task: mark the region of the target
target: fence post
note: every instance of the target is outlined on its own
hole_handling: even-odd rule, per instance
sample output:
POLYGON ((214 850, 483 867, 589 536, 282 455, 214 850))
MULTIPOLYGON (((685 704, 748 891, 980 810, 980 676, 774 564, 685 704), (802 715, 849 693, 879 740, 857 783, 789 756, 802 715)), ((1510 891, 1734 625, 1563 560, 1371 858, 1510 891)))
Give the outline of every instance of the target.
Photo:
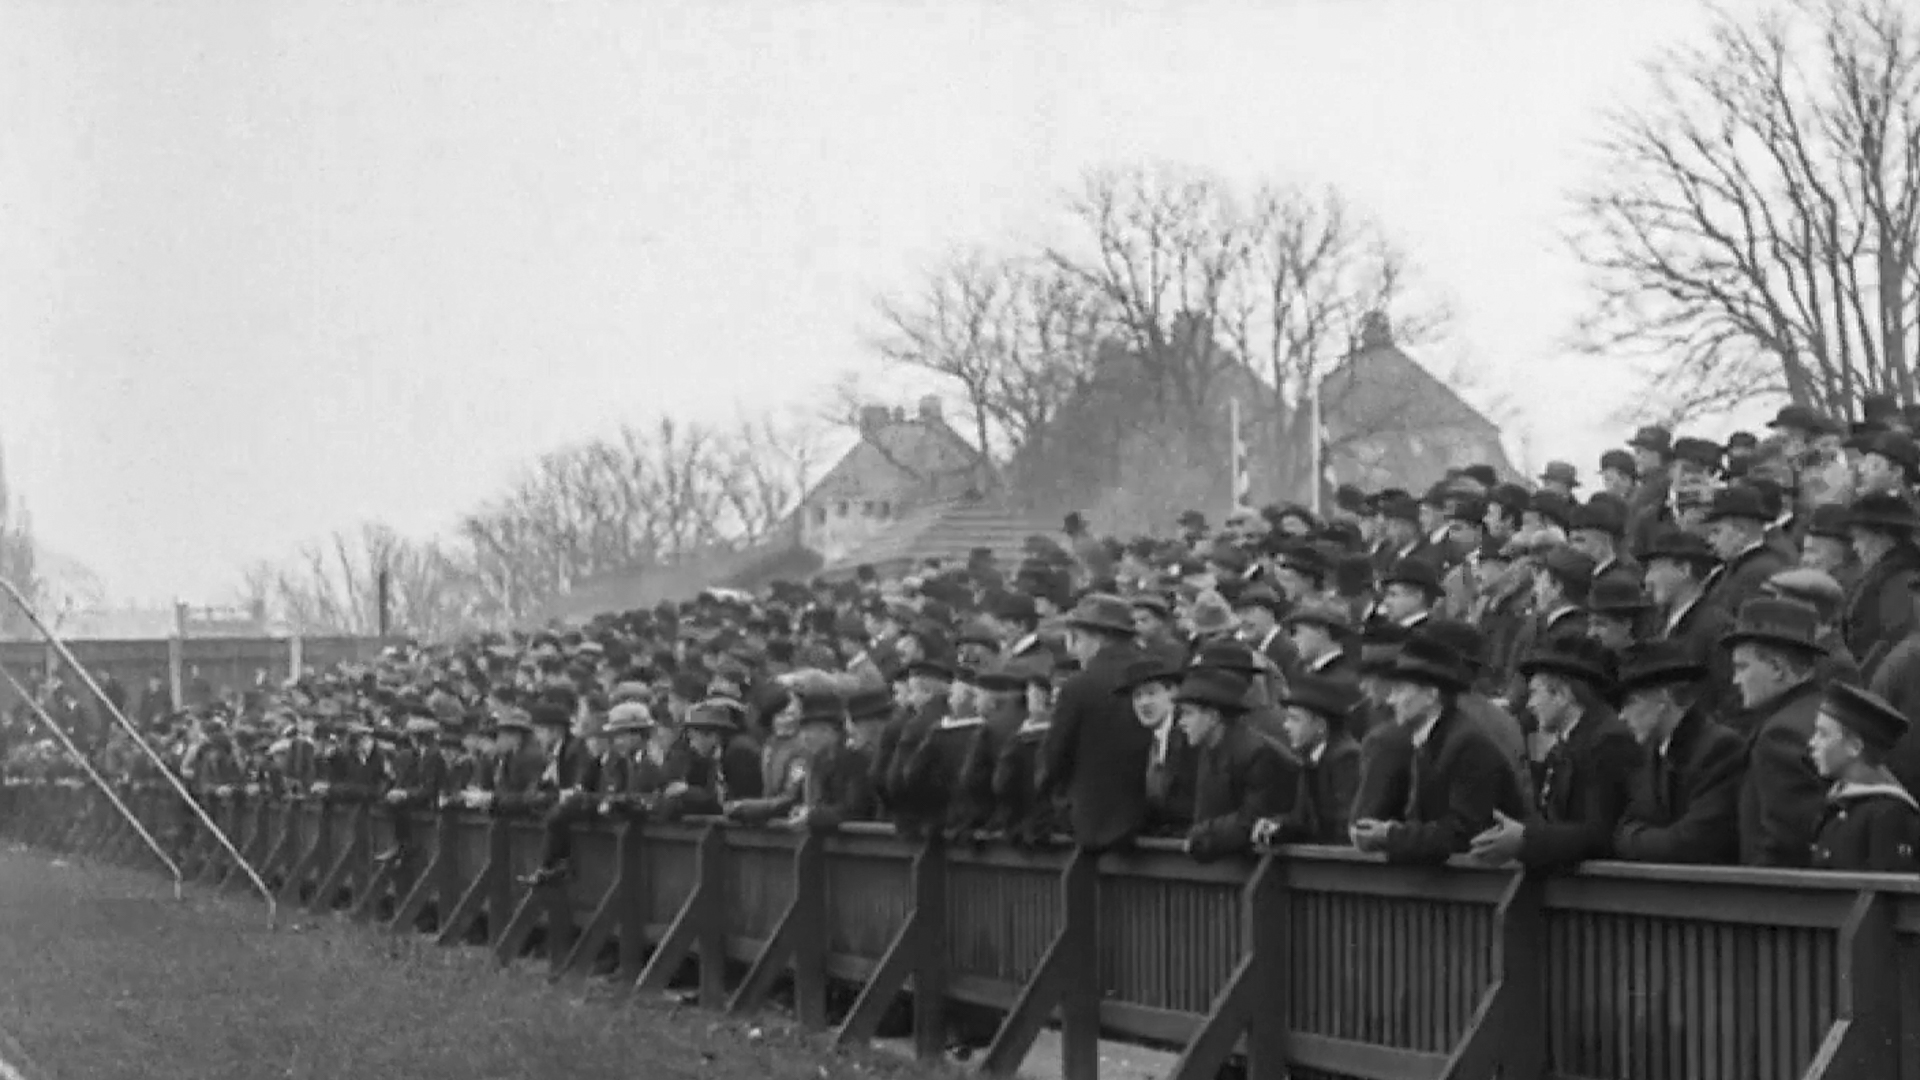
POLYGON ((176 629, 175 633, 167 639, 167 659, 171 708, 177 710, 184 706, 184 644, 180 630, 176 629))

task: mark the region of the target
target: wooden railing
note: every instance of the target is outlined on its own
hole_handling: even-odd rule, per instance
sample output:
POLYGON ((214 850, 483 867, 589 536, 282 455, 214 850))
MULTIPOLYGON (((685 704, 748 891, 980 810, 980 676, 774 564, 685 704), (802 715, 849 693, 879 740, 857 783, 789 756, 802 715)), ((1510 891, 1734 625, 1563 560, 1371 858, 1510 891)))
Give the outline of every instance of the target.
MULTIPOLYGON (((1257 861, 1195 864, 1170 845, 1149 840, 1127 855, 919 845, 879 825, 851 825, 829 836, 744 828, 713 820, 581 827, 566 886, 528 891, 514 881, 538 859, 539 825, 462 812, 409 814, 407 858, 382 866, 372 855, 394 843, 395 820, 382 808, 229 800, 218 805, 223 822, 289 901, 411 930, 430 923, 442 942, 485 942, 503 964, 526 954, 537 936, 556 979, 600 972, 638 990, 666 989, 694 959, 698 1000, 711 1008, 751 1011, 785 978, 798 1019, 849 1044, 873 1038, 890 1006, 910 989, 914 1045, 929 1056, 946 1046, 949 1001, 985 1008, 1000 1018, 978 1066, 989 1075, 1010 1075, 1044 1026, 1060 1027, 1064 1076, 1097 1077, 1101 1037, 1177 1049, 1176 1077, 1203 1078, 1242 1054, 1250 1076, 1608 1080, 1915 1080, 1920 1077, 1920 1017, 1920 883, 1893 876, 1597 863, 1553 877, 1459 866, 1406 868, 1346 849, 1300 847, 1257 861)), ((143 857, 95 794, 70 785, 8 787, 4 831, 27 842, 137 862, 143 857)), ((141 815, 192 846, 183 814, 149 794, 141 815)), ((224 885, 232 875, 210 848, 188 851, 204 882, 224 885)))

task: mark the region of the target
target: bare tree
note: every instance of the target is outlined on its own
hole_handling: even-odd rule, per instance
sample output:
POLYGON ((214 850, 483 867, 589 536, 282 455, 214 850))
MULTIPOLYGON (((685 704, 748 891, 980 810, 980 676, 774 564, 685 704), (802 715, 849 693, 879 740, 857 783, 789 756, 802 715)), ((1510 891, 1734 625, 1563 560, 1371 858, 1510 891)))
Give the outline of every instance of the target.
MULTIPOLYGON (((40 573, 30 516, 23 505, 14 498, 8 483, 3 455, 0 455, 0 577, 12 583, 30 603, 40 604, 44 597, 44 582, 40 573)), ((27 619, 11 601, 0 601, 0 636, 10 637, 27 632, 27 619)))
MULTIPOLYGON (((1082 280, 1039 258, 991 258, 976 249, 953 257, 930 272, 912 293, 885 297, 876 304, 885 328, 874 342, 882 357, 896 366, 931 374, 950 384, 962 402, 974 442, 992 463, 1011 460, 1044 439, 1051 419, 1090 379, 1101 342, 1111 326, 1107 303, 1082 280)), ((842 387, 851 391, 858 383, 842 381, 842 387)))
POLYGON ((1164 165, 1094 171, 1068 203, 1069 215, 1080 236, 1076 242, 1047 250, 1051 264, 1090 289, 1110 306, 1113 331, 1141 367, 1158 396, 1161 417, 1206 427, 1215 377, 1238 362, 1217 335, 1230 292, 1248 264, 1253 243, 1246 206, 1219 179, 1197 172, 1164 165))
POLYGON ((1867 393, 1889 393, 1913 401, 1915 364, 1920 352, 1920 12, 1900 0, 1786 0, 1749 19, 1723 12, 1705 45, 1673 50, 1652 64, 1653 99, 1609 116, 1594 180, 1577 197, 1579 227, 1571 241, 1591 277, 1592 304, 1576 339, 1594 353, 1632 357, 1647 366, 1652 414, 1675 420, 1777 392, 1835 414, 1848 414, 1867 393))
POLYGON ((301 633, 372 635, 380 630, 379 579, 387 576, 389 628, 394 632, 436 638, 486 625, 488 612, 462 555, 437 543, 415 544, 381 523, 362 525, 357 532, 336 531, 324 543, 307 547, 294 563, 279 569, 259 563, 245 570, 240 593, 247 604, 262 603, 301 633))

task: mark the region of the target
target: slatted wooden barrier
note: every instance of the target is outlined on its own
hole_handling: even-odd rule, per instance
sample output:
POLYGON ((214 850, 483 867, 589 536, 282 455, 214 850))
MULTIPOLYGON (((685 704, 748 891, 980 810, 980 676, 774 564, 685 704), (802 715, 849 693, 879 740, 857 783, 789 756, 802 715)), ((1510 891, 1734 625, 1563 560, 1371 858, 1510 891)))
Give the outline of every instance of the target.
MULTIPOLYGON (((223 821, 288 900, 413 932, 429 916, 441 942, 485 942, 502 964, 523 957, 537 940, 556 979, 601 974, 637 991, 664 989, 690 973, 697 998, 710 1008, 751 1011, 786 981, 799 1022, 853 1044, 873 1037, 890 1005, 909 991, 915 1047, 930 1057, 944 1049, 953 1001, 994 1010, 1001 1019, 977 1066, 990 1076, 1010 1075, 1045 1025, 1059 1026, 1066 1077, 1097 1077, 1099 1038, 1131 1040, 1179 1050, 1178 1078, 1197 1080, 1239 1055, 1252 1077, 1553 1078, 1560 1080, 1920 1080, 1920 1012, 1920 883, 1888 876, 1598 863, 1554 877, 1465 867, 1397 867, 1347 849, 1300 847, 1263 860, 1196 865, 1170 845, 1148 840, 1126 856, 911 844, 875 824, 818 836, 699 821, 582 827, 565 887, 530 891, 515 882, 537 859, 539 825, 466 812, 408 813, 406 857, 377 864, 398 834, 387 809, 234 799, 218 806, 223 821)), ((97 794, 71 785, 10 786, 0 798, 0 826, 14 840, 133 862, 144 858, 97 794)), ((138 792, 133 805, 164 831, 178 812, 165 793, 138 792)), ((218 854, 188 841, 196 874, 211 884, 231 879, 218 854)))

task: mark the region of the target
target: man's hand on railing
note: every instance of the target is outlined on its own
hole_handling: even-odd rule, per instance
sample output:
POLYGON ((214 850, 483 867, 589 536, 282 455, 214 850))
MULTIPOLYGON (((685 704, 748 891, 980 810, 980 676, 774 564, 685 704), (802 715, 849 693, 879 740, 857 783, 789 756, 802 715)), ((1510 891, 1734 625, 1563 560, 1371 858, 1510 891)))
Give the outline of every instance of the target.
POLYGON ((229 784, 222 784, 216 786, 213 790, 213 796, 217 799, 226 799, 231 797, 233 793, 233 786, 229 784))
POLYGON ((1278 835, 1281 823, 1279 819, 1270 817, 1257 820, 1252 827, 1250 833, 1250 840, 1257 849, 1268 849, 1275 846, 1274 839, 1278 835))
POLYGON ((1525 825, 1499 811, 1495 810, 1496 823, 1474 837, 1468 854, 1472 860, 1489 865, 1504 865, 1517 859, 1525 836, 1525 825))
POLYGON ((314 799, 325 800, 331 790, 331 786, 330 782, 324 781, 319 781, 314 783, 310 786, 308 794, 314 799))
POLYGON ((1374 819, 1361 819, 1353 823, 1350 828, 1350 836, 1356 849, 1366 852, 1378 852, 1384 848, 1391 824, 1374 819))
POLYGON ((256 797, 260 795, 263 787, 258 783, 248 783, 243 790, 245 795, 250 798, 256 797))

